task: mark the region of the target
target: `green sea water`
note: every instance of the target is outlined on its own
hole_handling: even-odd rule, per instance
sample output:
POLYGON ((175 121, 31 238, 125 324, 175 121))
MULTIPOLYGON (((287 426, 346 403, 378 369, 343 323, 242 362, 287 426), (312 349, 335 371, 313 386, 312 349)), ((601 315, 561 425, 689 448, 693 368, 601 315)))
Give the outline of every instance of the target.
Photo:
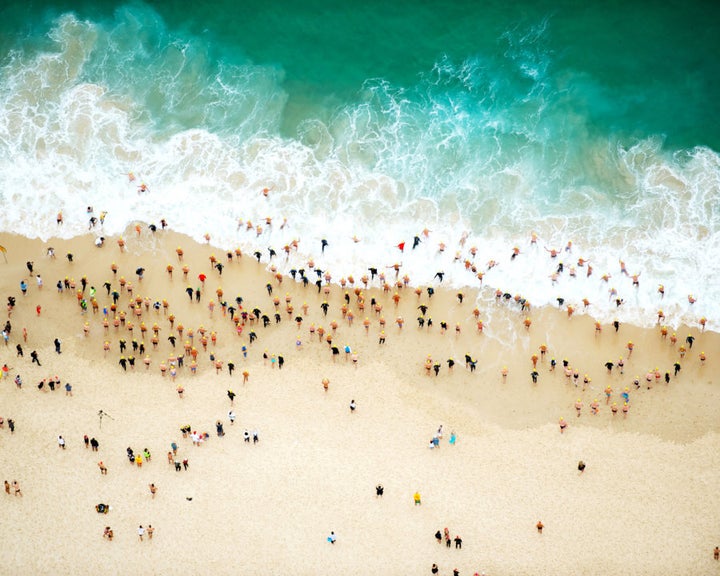
MULTIPOLYGON (((340 275, 365 270, 426 227, 435 231, 433 242, 456 246, 462 234, 479 247, 478 261, 496 261, 535 231, 546 245, 563 246, 570 240, 599 273, 550 285, 552 271, 541 250, 527 266, 499 266, 488 272, 487 285, 526 295, 536 304, 591 300, 595 316, 612 318, 618 313, 598 275, 616 270, 619 257, 644 274, 643 288, 625 293, 624 320, 653 324, 659 283, 666 287, 664 308, 689 321, 699 314, 718 319, 720 261, 701 256, 720 251, 720 65, 720 3, 688 2, 465 1, 246 1, 192 2, 185 0, 139 2, 59 1, 4 2, 0 8, 0 202, 0 228, 41 237, 59 209, 80 215, 62 228, 65 235, 86 233, 85 208, 91 203, 110 213, 103 231, 120 234, 131 221, 169 219, 173 228, 201 240, 210 226, 218 246, 233 247, 245 241, 237 222, 289 217, 293 225, 253 240, 277 249, 293 237, 310 238, 300 259, 313 255, 320 233, 337 249, 325 251, 323 267, 340 275), (147 183, 153 195, 138 197, 126 180, 130 171, 147 183), (359 249, 349 240, 352 233, 365 238, 359 249), (688 309, 687 294, 699 296, 698 303, 688 309), (267 198, 257 192, 266 187, 274 192, 267 198)), ((445 268, 447 283, 469 283, 448 249, 444 260, 428 245, 404 258, 404 269, 419 282, 431 282, 436 271, 445 268)))
MULTIPOLYGON (((559 88, 557 96, 572 99, 572 110, 583 117, 588 131, 638 137, 663 135, 666 145, 676 149, 704 145, 720 150, 720 77, 717 56, 720 45, 720 4, 711 2, 575 1, 381 1, 347 2, 314 0, 269 2, 257 0, 201 2, 169 0, 144 4, 81 0, 70 2, 9 2, 0 10, 2 46, 5 50, 16 42, 19 34, 41 40, 53 18, 68 11, 94 21, 112 21, 118 8, 148 15, 148 5, 162 20, 170 36, 199 38, 208 58, 233 64, 251 63, 278 69, 288 98, 281 122, 283 133, 292 136, 298 125, 308 117, 327 117, 338 104, 356 102, 367 79, 380 78, 399 88, 411 89, 443 59, 458 63, 478 57, 491 73, 502 74, 509 50, 551 76, 559 88)), ((505 96, 509 99, 522 95, 531 81, 509 74, 499 80, 507 83, 505 96)))

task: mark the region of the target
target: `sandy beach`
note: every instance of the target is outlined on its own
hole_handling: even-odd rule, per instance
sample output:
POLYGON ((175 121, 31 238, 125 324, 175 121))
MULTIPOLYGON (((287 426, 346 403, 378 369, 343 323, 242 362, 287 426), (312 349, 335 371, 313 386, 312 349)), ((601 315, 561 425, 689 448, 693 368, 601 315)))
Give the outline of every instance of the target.
MULTIPOLYGON (((430 298, 424 285, 382 290, 377 279, 365 290, 358 271, 354 286, 313 285, 319 277, 308 267, 309 286, 272 272, 267 254, 228 258, 225 251, 168 231, 152 232, 144 225, 126 231, 124 252, 113 237, 98 249, 90 236, 46 242, 0 233, 7 261, 0 260, 2 297, 17 300, 8 318, 12 329, 0 359, 10 369, 0 382, 0 468, 3 480, 19 482, 23 495, 2 495, 3 572, 19 574, 356 574, 425 575, 437 563, 440 575, 503 575, 718 573, 712 550, 720 541, 720 417, 720 393, 715 368, 720 352, 718 327, 680 326, 664 338, 660 329, 605 325, 598 332, 592 317, 549 307, 522 311, 514 300, 494 299, 491 288, 452 290, 437 282, 430 298), (239 295, 245 313, 257 308, 270 319, 240 322, 241 334, 221 300, 235 307, 239 295), (195 375, 187 353, 173 380, 170 357, 182 354, 191 329, 197 355, 195 375), (127 447, 141 455, 146 447, 153 457, 139 466, 128 461, 127 447), (207 436, 200 447, 180 432, 184 426, 207 436), (449 548, 434 537, 447 526, 452 538, 449 548), (139 525, 154 527, 153 539, 137 537, 139 525), (75 294, 86 276, 84 313, 75 294), (563 360, 580 375, 577 383, 564 375, 563 360), (37 384, 56 375, 60 383, 54 391, 37 384), (179 470, 167 458, 173 442, 178 450, 171 460, 189 464, 179 470), (84 445, 84 435, 99 441, 97 453, 84 445), (77 286, 59 292, 55 285, 66 278, 77 286), (537 384, 531 379, 533 353, 537 355, 537 384), (119 360, 134 355, 135 366, 120 367, 119 360), (435 449, 428 446, 441 425, 442 435, 435 449), (151 364, 131 345, 142 342, 151 364), (347 291, 352 324, 342 311, 347 291), (421 305, 427 306, 424 327, 418 326, 421 305), (112 507, 106 515, 95 511, 99 502, 112 507), (127 316, 117 329, 112 322, 121 311, 127 316), (115 289, 119 294, 116 313, 110 310, 115 289), (159 327, 157 347, 152 344, 153 324, 159 327), (136 316, 130 300, 139 298, 140 316, 136 316), (113 529, 113 541, 102 536, 106 525, 113 529), (211 255, 224 265, 221 273, 212 265, 211 255), (201 329, 207 330, 207 350, 201 345, 201 329), (626 416, 621 392, 630 394, 626 416), (216 422, 223 422, 224 436, 217 436, 216 422), (569 424, 562 434, 558 422, 561 417, 569 424), (35 349, 41 366, 30 360, 35 349)), ((390 285, 395 282, 394 270, 384 270, 390 285)))

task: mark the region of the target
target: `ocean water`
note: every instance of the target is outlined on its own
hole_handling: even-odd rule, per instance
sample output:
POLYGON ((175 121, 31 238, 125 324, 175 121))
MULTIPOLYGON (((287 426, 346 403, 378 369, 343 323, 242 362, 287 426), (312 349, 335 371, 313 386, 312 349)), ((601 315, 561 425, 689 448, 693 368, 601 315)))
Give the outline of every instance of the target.
POLYGON ((496 289, 525 297, 532 305, 556 305, 559 297, 581 310, 583 297, 593 302, 587 311, 600 319, 653 325, 661 308, 672 326, 706 317, 711 330, 720 326, 720 71, 720 5, 703 2, 666 3, 651 8, 644 2, 406 2, 193 2, 170 0, 161 2, 5 2, 0 13, 0 229, 43 239, 88 233, 88 206, 108 214, 97 235, 122 234, 131 223, 168 221, 170 227, 202 241, 207 232, 218 249, 242 248, 246 252, 276 250, 279 270, 306 267, 309 259, 337 279, 400 263, 413 285, 439 284, 436 272, 444 272, 443 284, 463 289, 481 284, 465 262, 484 274, 480 299, 491 300, 496 289), (638 288, 620 271, 620 259, 640 279, 638 288), (286 261, 282 248, 297 239, 298 247, 286 261), (54 220, 61 209, 66 223, 59 229, 54 220))

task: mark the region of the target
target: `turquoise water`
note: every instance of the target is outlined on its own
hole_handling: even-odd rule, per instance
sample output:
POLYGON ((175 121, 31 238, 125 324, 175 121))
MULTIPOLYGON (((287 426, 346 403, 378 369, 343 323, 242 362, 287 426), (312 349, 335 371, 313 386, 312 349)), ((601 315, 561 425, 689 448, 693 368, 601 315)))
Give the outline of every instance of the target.
POLYGON ((706 2, 667 2, 649 6, 647 2, 578 3, 573 1, 467 2, 368 1, 361 3, 319 1, 291 2, 193 2, 173 0, 143 4, 112 2, 12 2, 2 10, 2 50, 17 46, 20 37, 42 46, 41 39, 58 15, 69 12, 113 28, 124 18, 139 18, 146 48, 158 48, 174 39, 196 42, 200 54, 215 66, 219 61, 239 66, 249 63, 278 70, 289 101, 282 120, 284 135, 292 137, 299 122, 311 115, 329 115, 338 104, 357 102, 364 81, 380 77, 396 87, 411 90, 443 59, 456 64, 474 60, 506 85, 510 100, 528 92, 532 82, 512 69, 512 62, 524 56, 549 78, 559 100, 564 93, 593 132, 641 137, 663 134, 667 147, 686 148, 701 144, 720 149, 720 122, 708 122, 720 113, 720 81, 716 57, 720 44, 720 5, 706 2))
POLYGON ((174 228, 199 238, 210 228, 219 246, 259 243, 279 247, 294 237, 306 238, 298 257, 316 257, 321 236, 331 241, 324 266, 346 275, 381 259, 400 258, 413 279, 425 283, 442 267, 453 284, 473 284, 461 265, 469 246, 478 246, 478 263, 505 258, 514 244, 525 246, 534 230, 546 246, 563 246, 572 239, 576 252, 595 263, 596 277, 545 281, 555 264, 528 249, 527 266, 505 263, 490 270, 485 281, 540 303, 589 296, 598 303, 597 314, 618 315, 597 276, 618 271, 619 257, 649 280, 635 293, 618 278, 617 290, 628 302, 622 313, 642 323, 644 313, 657 307, 655 284, 666 285, 665 307, 688 322, 700 312, 720 318, 720 311, 702 307, 714 299, 720 263, 704 263, 698 254, 720 249, 720 85, 716 55, 720 46, 720 6, 697 2, 649 6, 644 2, 325 2, 190 2, 173 0, 150 3, 85 2, 11 3, 0 9, 0 174, 5 212, 0 218, 0 228, 45 237, 58 209, 67 213, 65 235, 86 232, 85 208, 89 203, 109 212, 105 232, 121 233, 130 221, 168 219, 174 228), (412 255, 387 252, 427 227, 434 234, 412 255), (266 226, 261 235, 245 233, 268 216, 291 223, 283 230, 266 226), (151 195, 138 195, 126 176, 131 171, 149 185, 151 195), (690 291, 701 298, 692 309, 685 300, 690 291), (438 255, 438 241, 453 247, 438 255), (354 233, 364 238, 359 246, 349 240, 354 233), (463 232, 469 237, 466 246, 456 244, 463 232))

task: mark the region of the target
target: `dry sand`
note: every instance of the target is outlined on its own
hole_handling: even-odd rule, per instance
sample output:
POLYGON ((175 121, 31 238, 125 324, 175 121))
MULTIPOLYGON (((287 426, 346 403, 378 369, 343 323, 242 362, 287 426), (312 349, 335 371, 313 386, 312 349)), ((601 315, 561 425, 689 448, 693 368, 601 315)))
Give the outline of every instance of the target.
MULTIPOLYGON (((490 575, 717 573, 711 549, 720 542, 720 443, 719 392, 714 371, 720 351, 719 334, 681 326, 675 347, 656 330, 606 326, 597 336, 592 319, 551 309, 531 310, 532 328, 523 328, 524 313, 482 291, 484 332, 478 333, 472 312, 476 294, 467 289, 462 305, 453 291, 437 290, 432 299, 403 288, 399 308, 380 289, 366 291, 366 311, 361 313, 351 289, 352 327, 341 317, 344 290, 332 284, 327 319, 319 307, 326 296, 287 277, 281 283, 250 255, 228 263, 224 252, 169 232, 143 232, 128 231, 124 254, 113 239, 96 249, 90 237, 48 243, 0 234, 9 261, 0 262, 2 297, 16 296, 9 347, 0 347, 11 376, 0 381, 0 415, 17 423, 15 433, 0 429, 0 467, 3 479, 20 481, 23 497, 2 496, 2 573, 29 574, 391 574, 430 574, 431 563, 438 563, 441 575, 483 573, 490 575), (161 326, 158 350, 144 337, 153 364, 147 372, 138 353, 135 371, 120 368, 118 339, 140 340, 139 320, 132 336, 126 328, 103 330, 101 313, 82 315, 73 291, 57 292, 55 282, 66 277, 95 286, 100 310, 111 303, 102 285, 109 280, 116 289, 121 274, 134 284, 134 295, 168 301, 176 325, 217 332, 217 345, 199 350, 197 375, 190 374, 188 357, 175 382, 160 375, 159 364, 172 353, 168 316, 143 308, 142 322, 161 326), (211 318, 207 304, 221 285, 228 303, 241 294, 245 309, 259 308, 272 318, 269 327, 246 325, 240 338, 218 304, 211 318), (645 388, 647 370, 673 371, 679 346, 690 332, 696 337, 677 378, 645 388), (357 367, 341 353, 334 363, 328 344, 310 336, 310 324, 329 330, 332 319, 339 323, 333 343, 358 353, 357 367), (620 406, 622 388, 630 387, 630 414, 612 416, 602 392, 609 383, 620 406), (566 381, 561 364, 563 358, 593 381, 585 392, 566 381), (464 540, 461 550, 437 544, 433 534, 446 527, 464 540), (184 290, 202 272, 208 276, 200 303, 190 302, 184 290), (55 374, 74 391, 39 391, 36 383, 55 374), (378 345, 379 318, 369 307, 373 296, 383 305, 387 343, 378 345), (189 470, 177 472, 165 457, 172 442, 178 443, 178 459, 189 459, 189 470), (128 445, 138 453, 147 447, 154 457, 139 469, 125 458, 128 445), (532 385, 530 356, 546 343, 549 354, 538 363, 539 382, 532 385), (210 436, 200 448, 179 433, 185 424, 210 436), (419 329, 417 304, 428 304, 434 327, 419 329), (603 363, 625 357, 625 374, 608 374, 603 363), (190 281, 184 281, 174 248, 183 245, 190 281), (236 424, 229 425, 227 389, 235 390, 236 424), (282 371, 263 362, 262 352, 284 356, 282 371), (268 282, 280 300, 281 323, 275 324, 268 282), (442 364, 438 377, 425 374, 426 355, 442 364), (138 541, 137 526, 154 526, 154 540, 138 541), (30 259, 45 283, 41 291, 25 266, 30 259), (437 450, 427 445, 441 423, 445 433, 437 450), (84 434, 99 439, 99 453, 84 448, 84 434), (243 442, 244 429, 260 431, 258 444, 243 442), (221 276, 209 264, 213 252, 226 266, 221 276), (478 360, 475 373, 465 369, 465 353, 478 360), (218 375, 208 356, 212 353, 226 364, 218 375), (94 512, 100 501, 113 507, 107 516, 94 512), (106 524, 114 528, 114 542, 101 538, 106 524), (226 436, 216 437, 215 421, 223 420, 226 436), (569 429, 560 435, 557 418, 566 417, 569 429), (32 349, 38 350, 42 367, 30 363, 32 349), (285 294, 291 296, 294 314, 285 313, 285 294), (589 414, 593 398, 600 400, 599 415, 589 414), (62 355, 54 354, 53 338, 62 340, 62 355), (110 472, 102 477, 96 463, 102 459, 110 472), (577 399, 584 402, 581 418, 574 415, 577 399), (22 297, 19 282, 25 277, 30 289, 22 297), (141 284, 134 273, 140 265, 146 270, 141 284), (18 373, 25 383, 20 391, 12 380, 18 373), (16 358, 16 343, 21 342, 26 356, 16 358), (385 485, 384 497, 374 495, 377 483, 385 485), (56 260, 45 256, 48 245, 55 247, 56 260), (449 356, 458 362, 451 374, 446 365, 449 356), (550 357, 558 359, 558 370, 549 372, 550 357), (631 382, 637 374, 644 385, 637 391, 631 382), (630 359, 625 346, 630 339, 636 344, 630 359), (68 442, 64 451, 56 443, 60 433, 68 442), (581 458, 588 466, 581 476, 576 467, 581 458), (422 494, 422 506, 413 505, 414 492, 422 494), (338 536, 334 546, 326 542, 331 530, 338 536), (534 527, 539 519, 546 525, 541 536, 534 527), (448 443, 451 430, 458 434, 455 447, 448 443), (171 279, 164 269, 170 262, 176 268, 171 279), (702 349, 709 357, 703 366, 697 356, 702 349), (120 267, 116 279, 109 268, 112 261, 120 267), (449 332, 441 335, 440 320, 448 322, 449 332), (500 378, 503 365, 510 371, 506 383, 500 378), (372 323, 367 333, 361 322, 366 315, 372 323), (394 322, 399 315, 406 320, 401 331, 394 322), (228 361, 236 363, 236 373, 228 375, 228 361), (300 330, 290 318, 304 316, 300 330), (250 346, 248 331, 259 336, 250 346), (152 499, 148 484, 159 487, 152 499)), ((132 319, 125 291, 118 305, 132 319)))

